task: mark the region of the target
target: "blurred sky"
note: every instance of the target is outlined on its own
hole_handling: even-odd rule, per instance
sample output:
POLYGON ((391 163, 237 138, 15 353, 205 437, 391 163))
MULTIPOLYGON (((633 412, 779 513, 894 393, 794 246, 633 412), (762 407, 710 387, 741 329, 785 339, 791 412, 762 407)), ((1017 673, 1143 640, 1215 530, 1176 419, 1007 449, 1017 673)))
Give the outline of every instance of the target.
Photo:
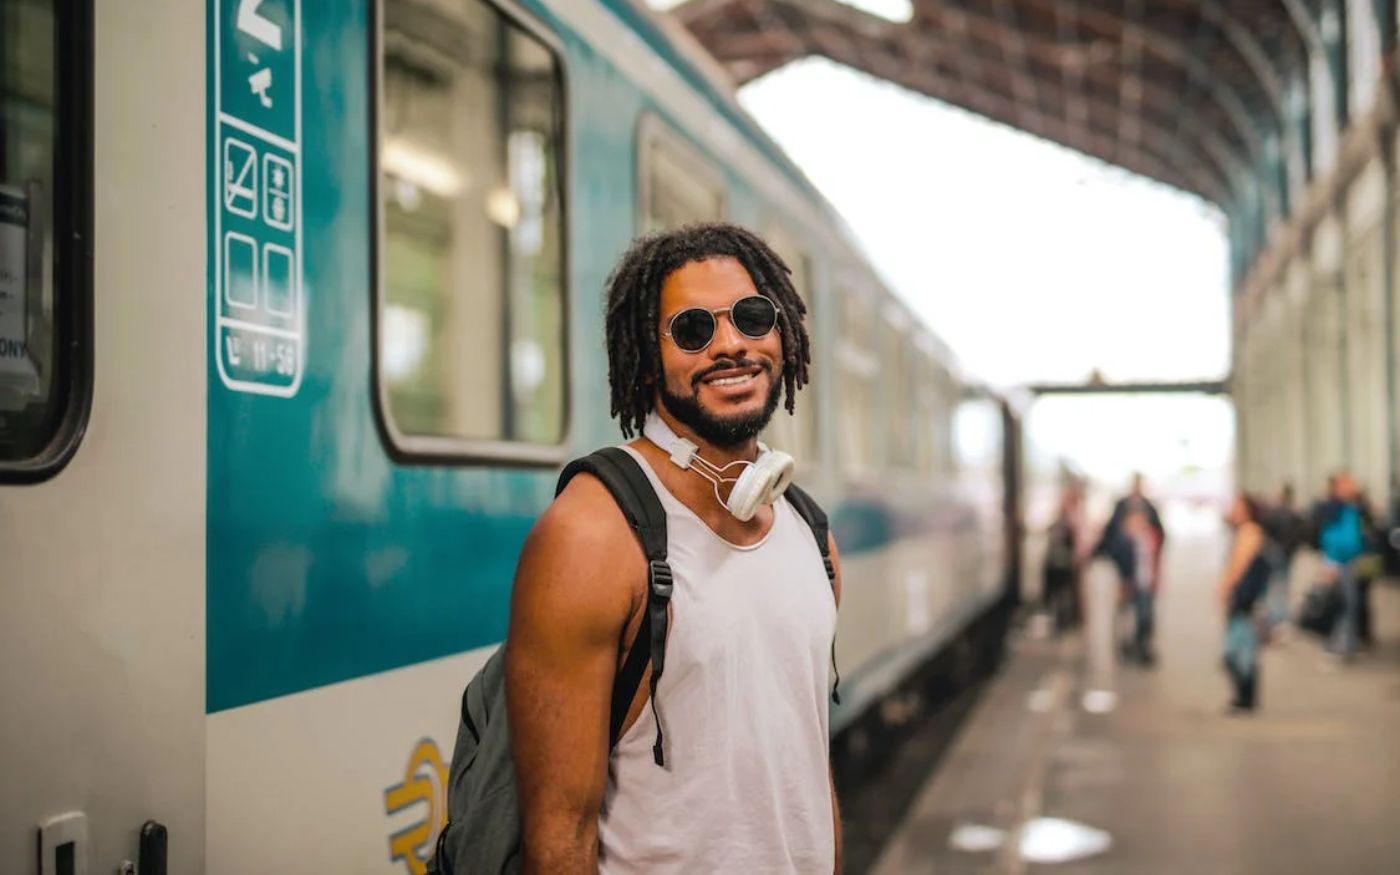
MULTIPOLYGON (((951 347, 969 372, 997 386, 1084 381, 1097 368, 1110 380, 1177 380, 1224 377, 1229 367, 1229 303, 1227 246, 1221 214, 1197 198, 819 58, 789 65, 743 88, 738 97, 842 214, 881 275, 951 347)), ((1227 400, 1198 397, 1053 398, 1036 403, 1028 423, 1032 460, 1043 473, 1062 458, 1106 485, 1116 486, 1139 468, 1160 488, 1196 495, 1226 489, 1233 450, 1233 411, 1227 400)))

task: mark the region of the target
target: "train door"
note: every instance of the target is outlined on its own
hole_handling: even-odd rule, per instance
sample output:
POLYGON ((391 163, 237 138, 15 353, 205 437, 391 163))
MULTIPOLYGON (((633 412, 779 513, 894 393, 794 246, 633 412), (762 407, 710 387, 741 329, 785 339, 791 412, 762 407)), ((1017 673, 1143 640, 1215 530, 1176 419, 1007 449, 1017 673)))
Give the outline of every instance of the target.
POLYGON ((203 4, 78 0, 0 0, 0 696, 0 871, 18 873, 112 873, 138 858, 144 832, 147 868, 167 844, 169 872, 202 870, 204 823, 204 495, 205 473, 204 68, 205 22, 203 4))

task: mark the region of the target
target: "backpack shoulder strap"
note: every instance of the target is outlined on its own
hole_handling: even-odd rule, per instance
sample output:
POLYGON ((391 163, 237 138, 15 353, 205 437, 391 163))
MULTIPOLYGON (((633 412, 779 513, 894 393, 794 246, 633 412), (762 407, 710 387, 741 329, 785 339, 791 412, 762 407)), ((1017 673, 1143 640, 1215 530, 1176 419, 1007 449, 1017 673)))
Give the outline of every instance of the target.
MULTIPOLYGON (((784 494, 789 502, 811 529, 822 558, 829 585, 835 593, 835 570, 830 553, 829 524, 828 517, 818 503, 807 493, 794 483, 790 483, 784 494)), ((834 679, 831 697, 835 703, 840 704, 839 687, 840 680, 839 669, 836 662, 835 641, 833 636, 831 651, 831 662, 834 679)))
POLYGON ((830 557, 829 530, 829 522, 826 514, 810 495, 795 484, 789 484, 784 494, 790 503, 811 529, 822 557, 829 584, 835 585, 835 569, 830 557))
POLYGON ((653 750, 656 763, 664 766, 663 733, 656 701, 656 688, 664 668, 664 653, 669 618, 668 609, 673 587, 673 576, 667 560, 666 513, 649 479, 635 458, 619 447, 606 447, 570 463, 562 472, 556 488, 556 497, 579 472, 591 473, 607 487, 639 540, 648 563, 647 605, 636 637, 625 661, 615 678, 611 702, 610 741, 614 745, 619 741, 622 726, 649 662, 651 666, 650 700, 657 731, 653 750))

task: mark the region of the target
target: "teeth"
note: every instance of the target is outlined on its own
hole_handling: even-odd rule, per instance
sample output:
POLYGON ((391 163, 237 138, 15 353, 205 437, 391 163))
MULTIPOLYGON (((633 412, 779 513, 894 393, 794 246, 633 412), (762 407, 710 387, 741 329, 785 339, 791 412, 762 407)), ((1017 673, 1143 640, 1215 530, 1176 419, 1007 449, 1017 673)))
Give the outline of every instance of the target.
POLYGON ((747 375, 717 379, 710 381, 710 385, 721 386, 726 386, 737 385, 752 380, 755 375, 749 374, 747 375))

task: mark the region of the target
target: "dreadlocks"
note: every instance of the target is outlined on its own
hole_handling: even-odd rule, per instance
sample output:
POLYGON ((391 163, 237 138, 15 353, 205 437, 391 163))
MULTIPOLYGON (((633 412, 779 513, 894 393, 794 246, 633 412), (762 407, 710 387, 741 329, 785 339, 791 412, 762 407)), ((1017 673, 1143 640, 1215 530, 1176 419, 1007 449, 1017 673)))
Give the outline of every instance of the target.
POLYGON ((744 228, 726 223, 700 223, 642 237, 632 242, 606 283, 606 337, 611 395, 610 415, 618 417, 624 437, 639 433, 654 404, 655 387, 662 378, 659 338, 659 304, 662 284, 672 273, 689 263, 720 257, 733 257, 746 269, 758 292, 776 303, 783 354, 783 385, 788 413, 795 411, 795 392, 808 382, 811 344, 802 320, 807 310, 791 281, 791 269, 762 239, 744 228))

